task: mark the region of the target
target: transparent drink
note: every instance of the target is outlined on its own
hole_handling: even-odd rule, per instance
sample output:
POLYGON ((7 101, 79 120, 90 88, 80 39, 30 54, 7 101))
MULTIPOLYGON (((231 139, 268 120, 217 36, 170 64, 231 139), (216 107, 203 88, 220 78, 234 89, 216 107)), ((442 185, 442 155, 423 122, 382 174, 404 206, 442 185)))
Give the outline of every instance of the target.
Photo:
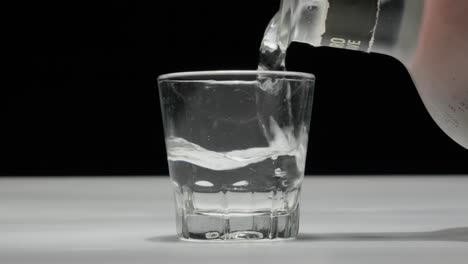
POLYGON ((166 137, 166 145, 171 179, 173 184, 176 204, 177 231, 181 238, 207 240, 258 239, 282 239, 295 237, 298 233, 299 221, 299 198, 300 188, 304 173, 314 82, 313 76, 301 73, 281 72, 233 71, 229 72, 207 72, 172 74, 159 77, 159 87, 166 137))

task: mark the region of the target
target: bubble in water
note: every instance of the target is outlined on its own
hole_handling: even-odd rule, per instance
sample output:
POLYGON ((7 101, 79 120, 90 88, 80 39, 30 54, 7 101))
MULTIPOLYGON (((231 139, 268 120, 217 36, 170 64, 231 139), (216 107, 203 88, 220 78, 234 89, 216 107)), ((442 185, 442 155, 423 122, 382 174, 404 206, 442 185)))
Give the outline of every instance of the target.
POLYGON ((261 239, 263 238, 263 234, 259 232, 253 231, 241 231, 239 232, 235 232, 231 234, 231 238, 234 239, 261 239))
POLYGON ((232 185, 232 186, 239 187, 241 187, 249 185, 250 184, 246 181, 245 180, 237 182, 233 184, 232 185))
POLYGON ((220 237, 220 233, 215 231, 213 232, 209 232, 205 233, 205 237, 208 239, 216 239, 220 237))
POLYGON ((242 240, 250 240, 263 239, 264 235, 260 232, 254 231, 237 231, 239 232, 235 232, 221 236, 220 239, 227 240, 233 239, 242 240))
POLYGON ((286 171, 282 171, 281 168, 277 168, 276 170, 275 168, 274 174, 275 172, 275 177, 283 177, 287 175, 287 172, 286 171))
POLYGON ((206 181, 198 181, 194 183, 196 184, 194 185, 197 185, 203 187, 213 187, 214 185, 213 183, 206 181))

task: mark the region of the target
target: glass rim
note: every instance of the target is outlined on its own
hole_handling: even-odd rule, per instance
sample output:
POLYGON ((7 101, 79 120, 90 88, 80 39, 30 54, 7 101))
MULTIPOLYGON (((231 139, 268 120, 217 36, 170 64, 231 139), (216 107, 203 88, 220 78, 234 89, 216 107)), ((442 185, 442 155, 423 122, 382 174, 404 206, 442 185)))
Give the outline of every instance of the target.
POLYGON ((184 78, 195 77, 194 80, 204 80, 199 77, 220 76, 262 76, 260 75, 272 76, 270 75, 276 76, 291 77, 301 79, 308 79, 315 80, 315 75, 310 73, 299 72, 293 71, 281 71, 249 70, 216 70, 212 71, 194 71, 178 72, 163 74, 158 77, 158 81, 171 80, 176 80, 180 78, 184 78))

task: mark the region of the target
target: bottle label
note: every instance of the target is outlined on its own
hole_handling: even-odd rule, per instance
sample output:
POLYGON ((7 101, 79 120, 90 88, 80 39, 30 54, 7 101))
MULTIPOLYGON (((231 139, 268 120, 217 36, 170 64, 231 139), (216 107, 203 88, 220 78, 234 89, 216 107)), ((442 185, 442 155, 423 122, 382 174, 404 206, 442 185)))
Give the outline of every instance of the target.
POLYGON ((372 48, 374 32, 376 28, 379 9, 379 0, 347 0, 343 1, 335 0, 330 0, 330 5, 326 22, 326 31, 322 37, 322 46, 332 47, 353 50, 368 51, 372 48))

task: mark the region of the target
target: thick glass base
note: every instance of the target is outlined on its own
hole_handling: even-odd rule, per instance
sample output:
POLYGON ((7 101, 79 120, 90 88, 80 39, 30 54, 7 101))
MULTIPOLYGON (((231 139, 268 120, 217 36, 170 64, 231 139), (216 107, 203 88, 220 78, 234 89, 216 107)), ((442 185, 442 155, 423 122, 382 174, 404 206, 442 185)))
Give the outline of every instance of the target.
POLYGON ((295 209, 289 212, 271 212, 233 213, 226 214, 218 213, 207 213, 187 214, 181 213, 177 215, 177 229, 180 239, 208 241, 245 240, 278 240, 295 238, 298 234, 299 222, 299 206, 295 209))

